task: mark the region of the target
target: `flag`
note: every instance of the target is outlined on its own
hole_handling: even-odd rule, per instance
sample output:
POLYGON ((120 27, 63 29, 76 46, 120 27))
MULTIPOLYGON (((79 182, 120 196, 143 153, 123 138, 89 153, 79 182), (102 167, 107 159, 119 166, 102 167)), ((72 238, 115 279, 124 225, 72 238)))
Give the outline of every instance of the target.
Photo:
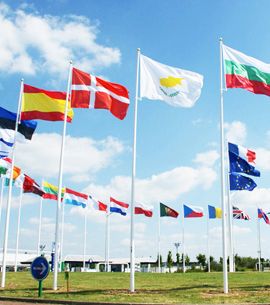
POLYGON ((230 170, 230 172, 236 172, 245 173, 245 174, 259 177, 260 175, 260 171, 258 171, 255 167, 250 164, 244 159, 243 159, 238 155, 230 151, 229 152, 230 170))
MULTIPOLYGON (((42 196, 44 199, 48 199, 57 200, 58 196, 58 187, 45 181, 43 181, 42 184, 42 188, 45 194, 42 196)), ((61 197, 63 198, 65 190, 66 189, 62 188, 61 197)))
POLYGON ((5 176, 6 175, 8 170, 11 166, 11 164, 6 160, 11 160, 8 158, 0 158, 0 173, 1 177, 3 175, 5 176))
POLYGON ((256 157, 256 152, 253 151, 249 149, 239 145, 234 144, 229 142, 228 145, 229 152, 231 152, 239 156, 243 159, 249 163, 255 163, 256 157))
MULTIPOLYGON (((1 127, 5 131, 7 135, 6 136, 10 139, 14 139, 14 135, 16 122, 17 114, 9 111, 1 107, 0 108, 0 129, 1 127)), ((21 120, 19 124, 18 125, 18 132, 17 137, 20 141, 20 134, 22 139, 26 139, 31 140, 33 134, 36 128, 37 124, 37 122, 30 120, 21 120)))
POLYGON ((203 208, 201 207, 195 206, 191 206, 183 205, 184 207, 184 218, 202 217, 204 216, 203 213, 203 208))
POLYGON ((25 173, 24 177, 23 186, 23 192, 26 193, 32 193, 42 197, 45 193, 42 189, 40 185, 36 183, 36 181, 27 175, 25 173))
POLYGON ((208 206, 208 211, 209 219, 222 218, 222 209, 220 208, 209 205, 208 206))
POLYGON ((265 212, 260 208, 258 208, 258 217, 259 219, 263 218, 266 224, 270 224, 270 220, 265 212))
POLYGON ((7 157, 9 156, 12 150, 12 149, 14 142, 14 133, 12 130, 13 134, 11 136, 9 132, 7 132, 8 130, 0 128, 0 158, 7 157))
POLYGON ((92 196, 89 195, 88 202, 89 202, 89 206, 94 208, 95 210, 107 212, 107 205, 103 203, 102 202, 97 200, 92 196))
MULTIPOLYGON (((66 92, 50 91, 41 89, 24 84, 24 90, 22 100, 21 120, 28 120, 37 119, 49 121, 63 121, 64 119, 66 99, 66 92)), ((71 122, 73 117, 73 111, 70 107, 70 102, 69 104, 67 118, 67 122, 71 122)))
MULTIPOLYGON (((1 159, 1 160, 0 164, 7 168, 6 176, 9 177, 10 177, 11 166, 12 164, 12 159, 8 158, 5 158, 1 159)), ((19 178, 19 177, 22 178, 21 175, 22 173, 20 168, 14 165, 13 170, 13 180, 15 180, 19 178)))
POLYGON ((63 199, 63 202, 66 204, 77 206, 81 206, 84 208, 85 208, 88 202, 88 195, 72 190, 66 187, 63 199))
POLYGON ((226 84, 227 88, 242 88, 247 90, 256 94, 262 94, 270 96, 270 65, 252 57, 246 55, 238 51, 224 45, 223 46, 223 56, 224 60, 226 84))
POLYGON ((147 217, 152 217, 153 215, 153 207, 151 206, 147 206, 143 204, 139 203, 137 203, 134 209, 134 213, 137 214, 142 214, 146 216, 147 217))
POLYGON ((129 206, 129 204, 119 201, 111 197, 110 198, 110 212, 114 213, 118 213, 124 216, 128 215, 127 214, 127 210, 129 206))
POLYGON ((160 203, 160 217, 165 217, 165 216, 177 218, 179 214, 178 212, 167 206, 162 203, 160 203))
POLYGON ((233 206, 233 218, 235 219, 250 220, 249 214, 248 216, 244 211, 241 210, 237 207, 233 206))
POLYGON ((192 107, 200 96, 203 83, 203 76, 197 73, 168 66, 153 60, 143 55, 140 55, 140 96, 143 97, 154 100, 161 100, 173 106, 180 107, 192 107))
POLYGON ((229 174, 230 178, 230 190, 245 190, 252 191, 257 185, 251 178, 238 174, 235 173, 231 173, 229 174))
POLYGON ((84 108, 105 109, 109 110, 114 116, 123 121, 127 113, 130 101, 129 100, 129 94, 127 88, 119 84, 109 82, 79 70, 73 67, 72 78, 71 105, 72 108, 84 108))

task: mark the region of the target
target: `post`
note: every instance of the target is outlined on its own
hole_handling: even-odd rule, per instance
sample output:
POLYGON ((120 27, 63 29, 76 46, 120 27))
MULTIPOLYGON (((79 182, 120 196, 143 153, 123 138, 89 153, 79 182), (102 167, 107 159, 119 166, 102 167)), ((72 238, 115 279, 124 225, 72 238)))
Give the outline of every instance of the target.
POLYGON ((15 260, 15 264, 14 271, 17 272, 17 262, 18 256, 19 240, 20 230, 21 214, 22 199, 23 191, 23 186, 21 185, 20 193, 19 206, 18 212, 17 227, 16 245, 15 260))
POLYGON ((37 251, 37 256, 41 255, 40 254, 40 249, 41 239, 41 235, 42 219, 42 215, 43 201, 43 197, 41 197, 40 200, 39 216, 39 221, 38 236, 37 251))
POLYGON ((62 201, 61 206, 61 213, 62 211, 61 220, 61 234, 60 251, 60 263, 62 266, 63 258, 63 247, 64 235, 64 231, 65 215, 65 206, 64 201, 62 201))
POLYGON ((2 210, 3 204, 3 200, 4 184, 4 179, 2 176, 1 180, 1 184, 0 199, 0 225, 1 223, 2 210))
POLYGON ((42 297, 42 287, 43 289, 42 284, 42 280, 37 281, 39 282, 38 291, 38 297, 42 297))
POLYGON ((210 255, 210 251, 209 240, 209 210, 208 210, 207 225, 207 254, 208 268, 208 272, 211 272, 210 255))
POLYGON ((262 270, 261 265, 261 241, 260 226, 260 218, 258 217, 257 225, 258 237, 258 256, 259 272, 263 271, 262 270))
POLYGON ((184 274, 186 270, 185 263, 185 235, 184 224, 184 220, 185 218, 183 213, 183 218, 182 233, 182 237, 183 253, 183 260, 182 264, 183 272, 184 274))
POLYGON ((87 213, 85 213, 84 216, 84 238, 83 253, 83 269, 85 269, 86 265, 85 259, 86 255, 86 247, 87 231, 87 213))
POLYGON ((107 272, 111 271, 109 269, 109 253, 110 237, 110 215, 111 215, 109 211, 109 206, 108 208, 108 212, 106 214, 106 228, 105 245, 105 271, 107 272))
POLYGON ((61 208, 61 203, 62 181, 63 172, 64 150, 65 144, 66 126, 67 122, 68 104, 70 89, 72 70, 72 62, 70 62, 68 81, 67 88, 66 96, 65 111, 63 129, 62 140, 60 158, 59 166, 58 187, 58 196, 56 210, 55 236, 55 257, 54 264, 53 285, 53 290, 57 290, 58 269, 59 257, 59 216, 61 208))
POLYGON ((159 212, 158 219, 158 273, 162 272, 161 271, 161 267, 160 256, 160 217, 161 219, 160 214, 159 212))
POLYGON ((225 194, 224 163, 224 122, 223 99, 223 58, 222 54, 223 48, 222 49, 223 43, 222 38, 219 39, 220 43, 220 143, 221 165, 221 191, 222 213, 222 233, 223 255, 223 283, 224 293, 227 294, 228 292, 228 281, 227 260, 227 227, 226 223, 227 219, 226 211, 225 194))
POLYGON ((136 153, 137 131, 137 118, 138 96, 138 86, 139 70, 140 50, 138 47, 137 52, 137 62, 136 83, 135 103, 134 108, 134 125, 133 146, 133 156, 132 169, 131 190, 131 202, 130 206, 131 210, 130 233, 130 292, 134 292, 135 290, 135 255, 134 234, 134 209, 135 193, 135 189, 136 167, 136 153))
POLYGON ((15 151, 17 134, 19 121, 20 120, 21 104, 23 89, 24 80, 22 78, 21 83, 19 98, 18 103, 18 108, 15 127, 14 138, 14 143, 11 155, 12 162, 11 165, 9 181, 8 197, 7 201, 6 214, 6 218, 4 234, 3 253, 2 270, 1 287, 3 288, 5 287, 6 271, 7 250, 8 244, 9 227, 10 217, 11 202, 12 194, 12 190, 13 174, 15 159, 15 151))

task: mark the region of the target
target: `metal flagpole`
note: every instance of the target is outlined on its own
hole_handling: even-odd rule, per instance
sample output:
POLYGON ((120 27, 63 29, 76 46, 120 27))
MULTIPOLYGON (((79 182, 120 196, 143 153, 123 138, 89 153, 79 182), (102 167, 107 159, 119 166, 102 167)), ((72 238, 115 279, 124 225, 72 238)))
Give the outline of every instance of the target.
POLYGON ((17 272, 17 262, 18 256, 19 240, 20 230, 21 214, 22 199, 23 191, 23 186, 21 185, 20 193, 19 206, 18 213, 17 228, 16 245, 15 260, 15 264, 14 271, 17 272))
POLYGON ((261 264, 261 241, 260 226, 260 219, 258 216, 257 228, 258 228, 257 232, 258 230, 258 258, 259 268, 259 272, 262 271, 261 264))
POLYGON ((139 70, 140 50, 138 47, 137 52, 137 61, 136 82, 135 104, 134 107, 134 127, 133 148, 133 160, 132 165, 131 198, 131 206, 130 204, 131 211, 130 232, 130 292, 134 292, 135 290, 135 255, 134 234, 134 210, 135 192, 135 188, 136 166, 136 154, 137 126, 137 118, 138 96, 138 86, 139 70))
POLYGON ((182 236, 183 252, 183 259, 182 257, 183 261, 182 263, 183 265, 183 272, 184 274, 186 270, 185 263, 185 235, 184 224, 184 220, 185 218, 183 213, 183 219, 182 232, 182 236))
POLYGON ((63 248, 64 234, 64 230, 65 214, 65 205, 63 200, 61 203, 61 213, 62 211, 61 220, 61 233, 60 250, 60 265, 62 264, 63 260, 63 248))
POLYGON ((160 256, 160 217, 161 219, 160 214, 159 212, 158 219, 159 219, 158 222, 158 273, 162 272, 161 271, 161 267, 160 256))
POLYGON ((86 248, 87 232, 87 213, 85 213, 84 216, 84 239, 83 254, 83 271, 85 271, 86 264, 85 259, 86 261, 85 257, 86 259, 86 248))
POLYGON ((207 252, 208 268, 208 272, 212 271, 211 270, 210 261, 210 253, 209 238, 209 210, 208 210, 207 225, 207 252))
POLYGON ((106 265, 105 271, 107 272, 111 271, 109 269, 109 253, 110 237, 110 215, 111 215, 109 211, 109 206, 108 208, 108 212, 106 214, 106 228, 105 245, 105 267, 106 265))
POLYGON ((9 181, 8 197, 7 201, 6 214, 5 231, 4 235, 3 252, 2 270, 1 287, 3 288, 5 287, 6 271, 7 250, 8 242, 9 229, 10 215, 11 204, 13 179, 13 174, 15 158, 15 151, 17 134, 19 121, 20 117, 21 107, 22 96, 23 92, 23 87, 24 81, 22 78, 21 83, 19 98, 18 103, 18 108, 15 127, 14 138, 14 142, 12 151, 11 156, 12 161, 11 165, 9 181))
POLYGON ((223 98, 223 58, 222 53, 223 47, 223 43, 222 38, 219 39, 220 43, 220 140, 221 162, 221 191, 222 213, 222 231, 223 253, 223 281, 224 293, 228 294, 228 282, 227 259, 227 227, 226 223, 227 219, 226 211, 225 192, 225 181, 224 176, 225 172, 224 167, 224 140, 224 121, 223 98))
POLYGON ((42 215, 43 201, 43 197, 41 197, 40 201, 39 216, 39 221, 38 236, 37 250, 37 254, 38 256, 40 255, 40 251, 41 235, 42 219, 42 215))
POLYGON ((53 285, 53 290, 57 290, 58 269, 59 259, 59 216, 61 209, 61 203, 62 181, 63 172, 64 150, 65 143, 66 127, 67 119, 68 105, 69 97, 71 81, 72 69, 72 62, 70 62, 68 81, 67 87, 66 98, 65 109, 64 120, 63 129, 62 140, 60 158, 59 167, 58 188, 58 196, 56 210, 55 234, 55 257, 54 264, 53 285))
POLYGON ((0 225, 1 223, 2 210, 3 204, 3 198, 4 186, 5 178, 2 177, 1 180, 1 184, 0 199, 0 225))

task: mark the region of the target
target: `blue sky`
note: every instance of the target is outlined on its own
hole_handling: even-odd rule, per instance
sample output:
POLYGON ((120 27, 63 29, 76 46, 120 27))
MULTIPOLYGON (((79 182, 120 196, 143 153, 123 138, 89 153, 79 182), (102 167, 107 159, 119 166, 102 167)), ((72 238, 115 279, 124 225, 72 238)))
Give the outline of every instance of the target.
MULTIPOLYGON (((57 1, 14 1, 0 2, 0 105, 16 112, 20 78, 24 78, 27 84, 51 90, 66 90, 68 62, 71 58, 76 66, 88 72, 125 85, 129 89, 131 102, 128 114, 124 121, 119 121, 107 111, 76 109, 73 123, 68 125, 64 180, 65 186, 89 193, 106 202, 110 195, 126 202, 130 201, 130 181, 132 152, 136 59, 136 50, 139 46, 143 54, 165 64, 197 72, 204 76, 204 84, 200 98, 192 109, 172 108, 163 102, 144 99, 139 102, 138 117, 137 162, 137 200, 155 207, 153 219, 136 216, 136 256, 156 256, 158 209, 159 200, 181 212, 180 219, 161 219, 163 257, 174 248, 174 242, 181 240, 183 203, 201 206, 206 210, 207 204, 220 206, 219 153, 219 36, 229 46, 266 62, 270 62, 269 42, 269 1, 263 1, 228 1, 75 1, 57 1)), ((234 195, 234 204, 250 213, 251 222, 235 222, 235 251, 241 255, 257 255, 256 204, 270 211, 270 190, 268 184, 270 168, 270 132, 268 116, 270 106, 269 97, 254 95, 239 88, 225 92, 224 103, 226 134, 229 140, 253 149, 257 152, 257 165, 263 176, 257 180, 258 188, 252 192, 239 192, 234 195)), ((19 145, 16 158, 18 165, 39 182, 44 179, 57 184, 57 175, 62 123, 39 121, 36 135, 30 143, 19 145)), ((23 197, 22 226, 20 248, 27 249, 36 249, 38 208, 39 199, 34 196, 28 195, 23 197)), ((82 254, 83 210, 67 207, 64 253, 82 254)), ((111 257, 127 257, 129 253, 129 218, 112 214, 111 239, 111 257)), ((200 252, 206 253, 206 219, 191 219, 186 221, 186 251, 193 258, 200 252)), ((103 214, 88 212, 88 254, 104 255, 105 218, 103 214)), ((44 204, 44 224, 41 238, 49 251, 54 237, 55 202, 47 200, 44 204)), ((221 254, 221 222, 213 220, 210 224, 211 254, 218 258, 221 254)), ((11 217, 10 247, 15 247, 17 192, 15 196, 11 217)), ((269 242, 268 227, 262 223, 263 256, 270 257, 270 250, 264 245, 269 242)), ((4 240, 1 233, 0 244, 4 240)))

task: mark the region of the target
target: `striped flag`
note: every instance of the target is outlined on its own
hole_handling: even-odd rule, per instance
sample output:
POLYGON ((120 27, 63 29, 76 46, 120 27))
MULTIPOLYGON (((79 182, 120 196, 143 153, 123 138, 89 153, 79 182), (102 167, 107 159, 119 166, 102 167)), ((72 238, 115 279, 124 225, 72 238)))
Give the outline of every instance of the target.
POLYGON ((65 191, 63 201, 66 204, 77 206, 81 206, 84 208, 85 208, 88 202, 88 195, 72 190, 68 188, 66 188, 65 191))
POLYGON ((129 204, 122 202, 111 197, 110 198, 110 212, 113 213, 118 213, 122 215, 122 216, 126 216, 127 214, 127 210, 129 206, 129 204))
POLYGON ((141 203, 137 203, 134 209, 134 213, 137 214, 142 214, 146 216, 147 217, 152 217, 153 215, 153 206, 148 206, 141 203))

